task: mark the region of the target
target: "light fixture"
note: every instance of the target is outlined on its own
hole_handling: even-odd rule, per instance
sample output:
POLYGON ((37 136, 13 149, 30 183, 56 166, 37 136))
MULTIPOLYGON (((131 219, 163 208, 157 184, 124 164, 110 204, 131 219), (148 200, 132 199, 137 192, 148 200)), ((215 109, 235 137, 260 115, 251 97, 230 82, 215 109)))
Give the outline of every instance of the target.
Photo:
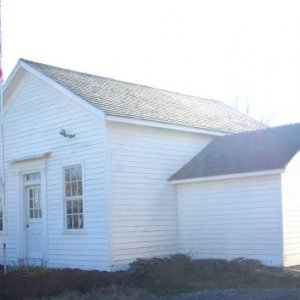
POLYGON ((74 138, 75 136, 75 134, 67 134, 65 129, 61 129, 59 133, 61 134, 59 135, 61 135, 68 138, 74 138))

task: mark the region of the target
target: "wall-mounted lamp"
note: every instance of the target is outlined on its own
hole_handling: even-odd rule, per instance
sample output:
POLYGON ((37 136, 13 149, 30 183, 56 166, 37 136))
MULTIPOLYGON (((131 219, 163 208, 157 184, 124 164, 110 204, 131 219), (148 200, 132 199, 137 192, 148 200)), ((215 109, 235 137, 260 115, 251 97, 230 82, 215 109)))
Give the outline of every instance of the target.
POLYGON ((61 129, 59 133, 61 134, 59 135, 61 135, 68 138, 74 138, 75 136, 75 134, 67 134, 65 129, 61 129))

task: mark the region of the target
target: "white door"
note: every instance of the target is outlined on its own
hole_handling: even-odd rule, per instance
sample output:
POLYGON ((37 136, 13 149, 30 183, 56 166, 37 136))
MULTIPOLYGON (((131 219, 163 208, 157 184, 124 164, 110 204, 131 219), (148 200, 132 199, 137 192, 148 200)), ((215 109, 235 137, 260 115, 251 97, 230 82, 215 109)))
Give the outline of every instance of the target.
POLYGON ((27 238, 26 243, 27 251, 27 258, 34 259, 42 259, 43 255, 42 233, 42 218, 41 193, 41 188, 40 184, 38 185, 26 186, 26 206, 27 210, 26 215, 26 234, 27 238))

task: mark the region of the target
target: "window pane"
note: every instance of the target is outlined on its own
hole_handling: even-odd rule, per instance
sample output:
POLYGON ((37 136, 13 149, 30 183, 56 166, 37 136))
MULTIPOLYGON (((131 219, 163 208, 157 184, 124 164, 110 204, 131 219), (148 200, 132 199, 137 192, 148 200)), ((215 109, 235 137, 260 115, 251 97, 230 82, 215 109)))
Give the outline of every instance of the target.
POLYGON ((71 180, 74 181, 76 180, 77 176, 76 172, 77 173, 76 171, 77 167, 72 167, 71 170, 71 180))
POLYGON ((3 231, 3 219, 1 219, 0 222, 0 231, 3 231))
POLYGON ((67 210, 66 218, 67 222, 67 229, 82 229, 84 228, 83 223, 83 204, 82 200, 67 200, 66 204, 67 210))
POLYGON ((74 200, 76 201, 73 201, 73 213, 78 213, 78 201, 74 200))
POLYGON ((29 203, 28 207, 29 211, 29 218, 41 218, 42 214, 41 207, 40 188, 38 187, 33 187, 28 189, 28 195, 32 197, 29 198, 29 203))
POLYGON ((70 197, 71 195, 71 183, 66 183, 65 188, 65 195, 66 197, 70 197))
POLYGON ((78 229, 79 227, 78 219, 78 215, 73 215, 73 219, 74 223, 73 227, 74 229, 78 229))
POLYGON ((72 182, 71 185, 72 190, 71 193, 72 196, 77 196, 77 186, 76 181, 74 182, 72 182))
POLYGON ((72 229, 72 216, 68 215, 67 218, 67 229, 72 229))
POLYGON ((79 166, 77 168, 77 180, 82 180, 82 168, 83 167, 79 166))
POLYGON ((35 189, 35 197, 39 199, 40 201, 40 189, 38 188, 39 189, 35 189))
POLYGON ((81 213, 79 216, 79 228, 83 229, 81 228, 83 228, 83 216, 81 213))
POLYGON ((83 213, 83 204, 82 200, 79 200, 79 213, 83 213))
POLYGON ((34 208, 39 208, 39 199, 37 198, 35 199, 34 200, 34 208))
POLYGON ((28 182, 31 181, 35 181, 40 180, 40 173, 31 173, 33 174, 28 174, 25 176, 25 180, 28 182))
POLYGON ((67 201, 67 214, 71 214, 72 212, 72 201, 67 201))
POLYGON ((67 168, 65 170, 65 181, 70 181, 70 170, 71 169, 67 168))
POLYGON ((82 181, 78 181, 77 183, 77 187, 78 191, 77 194, 78 196, 82 196, 82 181))

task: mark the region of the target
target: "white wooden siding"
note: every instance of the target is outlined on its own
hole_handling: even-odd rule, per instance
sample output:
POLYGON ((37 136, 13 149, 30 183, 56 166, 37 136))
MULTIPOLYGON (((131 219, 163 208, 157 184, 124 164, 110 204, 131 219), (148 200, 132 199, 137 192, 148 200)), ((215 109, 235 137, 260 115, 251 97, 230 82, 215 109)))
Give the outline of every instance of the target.
POLYGON ((201 134, 182 133, 165 129, 151 128, 135 125, 128 125, 108 122, 110 162, 111 182, 111 190, 112 246, 112 261, 115 269, 121 268, 137 258, 167 255, 177 252, 177 204, 175 187, 169 184, 167 179, 204 147, 212 139, 201 134))
POLYGON ((16 93, 11 96, 5 118, 5 147, 7 180, 6 181, 8 236, 8 261, 16 261, 22 256, 21 249, 22 226, 19 222, 18 209, 20 183, 19 172, 24 168, 34 168, 35 162, 11 164, 12 159, 48 151, 52 152, 45 166, 47 189, 47 254, 46 261, 50 267, 79 267, 85 269, 110 269, 110 262, 109 255, 110 247, 108 231, 108 212, 105 191, 105 149, 104 145, 105 127, 105 121, 95 116, 90 112, 76 104, 46 84, 30 75, 26 74, 16 93), (66 233, 64 229, 62 173, 62 166, 82 164, 84 173, 84 203, 85 229, 83 233, 66 233), (75 133, 76 137, 72 139, 64 138, 58 133, 63 128, 69 133, 75 133))
POLYGON ((299 265, 300 263, 300 153, 297 153, 291 161, 286 168, 286 171, 282 175, 282 180, 283 214, 284 250, 284 266, 299 265))
POLYGON ((180 252, 189 254, 196 258, 217 258, 230 259, 241 257, 261 260, 264 264, 276 266, 282 265, 282 253, 281 200, 280 175, 265 176, 235 179, 220 180, 177 185, 178 198, 179 226, 179 242, 180 252))

